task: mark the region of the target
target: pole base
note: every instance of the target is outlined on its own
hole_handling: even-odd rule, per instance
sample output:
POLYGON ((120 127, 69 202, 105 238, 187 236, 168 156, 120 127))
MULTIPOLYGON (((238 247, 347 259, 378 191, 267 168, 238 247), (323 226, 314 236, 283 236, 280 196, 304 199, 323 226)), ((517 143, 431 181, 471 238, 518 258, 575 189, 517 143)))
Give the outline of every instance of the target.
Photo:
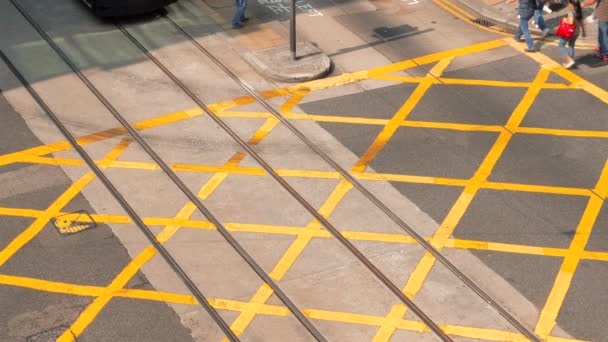
POLYGON ((331 59, 327 55, 317 48, 308 43, 300 42, 297 45, 297 56, 293 54, 289 46, 280 46, 253 52, 246 53, 244 57, 262 76, 275 80, 283 82, 302 82, 321 78, 330 72, 332 65, 331 59))

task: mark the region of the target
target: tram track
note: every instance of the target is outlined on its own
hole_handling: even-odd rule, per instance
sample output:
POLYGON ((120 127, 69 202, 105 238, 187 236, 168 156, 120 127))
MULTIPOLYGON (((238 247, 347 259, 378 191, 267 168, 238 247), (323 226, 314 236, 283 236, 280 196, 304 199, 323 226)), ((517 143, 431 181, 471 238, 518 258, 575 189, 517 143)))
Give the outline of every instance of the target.
MULTIPOLYGON (((448 260, 444 256, 358 181, 300 131, 252 88, 242 80, 167 15, 163 13, 162 17, 168 22, 199 50, 282 123, 295 135, 341 175, 423 247, 520 332, 532 341, 540 341, 537 337, 448 260)), ((115 23, 119 30, 136 46, 215 122, 253 158, 287 191, 312 215, 381 282, 402 302, 422 320, 432 332, 444 341, 453 341, 450 337, 367 258, 263 159, 253 148, 239 137, 227 124, 208 108, 202 100, 134 37, 121 23, 115 23)), ((224 238, 262 279, 269 285, 281 300, 318 342, 326 340, 302 312, 239 244, 217 218, 204 206, 200 200, 181 180, 175 173, 99 91, 91 82, 16 0, 9 0, 61 58, 160 167, 192 202, 204 216, 210 220, 224 238)), ((238 342, 238 337, 232 332, 227 324, 207 302, 204 296, 178 264, 155 238, 153 234, 109 181, 95 163, 78 144, 54 114, 0 50, 0 56, 20 80, 31 95, 58 127, 89 166, 100 178, 106 187, 111 192, 150 241, 157 249, 168 262, 230 340, 238 342)))
MULTIPOLYGON (((322 342, 327 341, 302 312, 280 288, 276 283, 243 248, 227 229, 206 207, 196 195, 185 184, 134 128, 90 81, 74 63, 58 46, 44 30, 20 4, 14 0, 9 0, 12 4, 56 53, 69 67, 143 149, 171 179, 198 209, 215 227, 220 234, 252 269, 274 292, 277 296, 316 340, 322 342)), ((198 301, 211 316, 214 321, 220 328, 228 339, 232 341, 239 341, 237 336, 219 314, 209 303, 204 295, 166 249, 156 239, 153 233, 87 153, 79 146, 74 137, 61 122, 55 113, 51 110, 4 53, 0 50, 0 57, 7 65, 49 117, 78 153, 128 214, 133 221, 167 262, 198 301)))
MULTIPOLYGON (((265 99, 252 87, 239 77, 207 49, 203 46, 190 34, 173 20, 164 10, 161 15, 170 25, 183 35, 183 37, 193 45, 251 96, 271 114, 283 124, 309 148, 320 157, 354 187, 358 190, 371 202, 427 251, 477 295, 495 310, 516 329, 530 340, 540 342, 539 338, 482 289, 471 279, 462 272, 429 242, 406 223, 392 210, 376 196, 368 190, 365 186, 346 170, 294 125, 265 99)), ((159 66, 159 62, 140 44, 135 45, 140 45, 140 49, 159 66)), ((123 26, 118 27, 133 41, 134 37, 127 32, 123 26)))

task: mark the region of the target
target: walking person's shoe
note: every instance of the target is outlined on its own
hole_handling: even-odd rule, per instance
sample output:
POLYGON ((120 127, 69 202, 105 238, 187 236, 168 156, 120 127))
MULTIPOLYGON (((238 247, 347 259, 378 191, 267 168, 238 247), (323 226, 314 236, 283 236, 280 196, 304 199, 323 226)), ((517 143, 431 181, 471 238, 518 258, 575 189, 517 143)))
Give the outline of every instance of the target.
POLYGON ((532 53, 537 52, 536 48, 532 47, 534 48, 529 48, 529 47, 524 50, 524 51, 530 53, 532 53))
POLYGON ((541 39, 545 39, 549 33, 550 32, 549 28, 545 28, 542 32, 541 37, 541 39))
POLYGON ((244 26, 242 24, 238 23, 237 24, 233 24, 232 27, 234 29, 240 29, 244 26))
POLYGON ((242 19, 241 17, 241 22, 244 23, 250 20, 250 18, 248 17, 243 17, 242 19))
POLYGON ((576 61, 572 60, 571 61, 563 63, 562 65, 567 69, 568 69, 572 68, 575 64, 575 62, 576 61))

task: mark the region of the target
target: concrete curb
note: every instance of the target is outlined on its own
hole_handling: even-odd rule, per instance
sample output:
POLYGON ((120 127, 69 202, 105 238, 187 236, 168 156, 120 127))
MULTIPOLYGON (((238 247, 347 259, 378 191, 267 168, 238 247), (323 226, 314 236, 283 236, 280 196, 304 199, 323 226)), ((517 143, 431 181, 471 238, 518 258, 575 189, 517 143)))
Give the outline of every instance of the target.
POLYGON ((300 56, 294 62, 290 58, 290 51, 288 46, 275 47, 257 51, 245 53, 244 57, 247 62, 262 75, 281 82, 301 82, 308 81, 320 78, 326 75, 330 72, 332 65, 331 59, 327 55, 317 48, 308 43, 300 42, 296 45, 297 56, 300 56))
MULTIPOLYGON (((519 27, 518 23, 515 22, 509 18, 503 16, 499 16, 491 11, 489 11, 483 8, 477 8, 468 4, 465 0, 451 0, 459 5, 459 6, 464 8, 476 16, 477 18, 484 19, 491 22, 500 27, 509 33, 515 33, 519 27)), ((529 27, 530 32, 534 34, 541 35, 543 31, 533 26, 529 27)))

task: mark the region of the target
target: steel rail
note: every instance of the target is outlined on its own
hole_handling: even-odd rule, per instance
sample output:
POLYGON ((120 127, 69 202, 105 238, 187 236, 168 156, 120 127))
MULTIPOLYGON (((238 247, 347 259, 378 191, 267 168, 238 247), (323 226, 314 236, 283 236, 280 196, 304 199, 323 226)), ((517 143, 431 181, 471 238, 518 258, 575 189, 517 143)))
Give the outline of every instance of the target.
POLYGON ((180 88, 217 124, 227 133, 251 156, 259 163, 266 172, 270 175, 287 191, 312 215, 344 246, 394 294, 426 324, 428 328, 444 341, 451 342, 451 338, 409 298, 348 240, 340 232, 286 181, 248 144, 235 133, 227 124, 208 108, 204 102, 188 87, 179 79, 161 62, 130 33, 119 23, 115 21, 115 24, 131 42, 135 45, 152 61, 180 88))
POLYGON ((229 326, 218 313, 209 303, 205 296, 188 276, 162 244, 157 240, 154 234, 138 215, 88 154, 78 143, 74 137, 69 131, 61 122, 57 116, 48 106, 4 53, 0 49, 0 57, 27 90, 32 97, 43 110, 50 119, 81 157, 126 212, 131 219, 138 227, 181 280, 224 333, 231 341, 239 341, 238 337, 232 332, 229 326))
MULTIPOLYGON (((266 273, 229 232, 225 227, 203 204, 196 194, 195 195, 175 173, 149 145, 133 127, 99 91, 73 62, 57 45, 29 14, 23 7, 14 0, 10 0, 11 2, 49 45, 61 58, 125 129, 160 167, 209 221, 215 226, 217 230, 231 246, 255 272, 265 283, 269 285, 279 298, 317 341, 323 342, 327 341, 324 336, 320 333, 302 312, 281 289, 275 281, 266 273)), ((228 331, 235 337, 231 330, 228 331)))
POLYGON ((185 30, 180 26, 169 16, 165 12, 161 15, 167 21, 215 64, 221 69, 251 96, 283 124, 304 143, 347 180, 358 190, 403 230, 413 238, 427 251, 431 254, 443 265, 497 312, 515 328, 533 342, 540 342, 541 340, 502 306, 482 289, 472 280, 461 271, 430 243, 406 223, 394 212, 364 186, 352 175, 335 161, 296 127, 255 90, 239 77, 214 55, 197 41, 185 30))

